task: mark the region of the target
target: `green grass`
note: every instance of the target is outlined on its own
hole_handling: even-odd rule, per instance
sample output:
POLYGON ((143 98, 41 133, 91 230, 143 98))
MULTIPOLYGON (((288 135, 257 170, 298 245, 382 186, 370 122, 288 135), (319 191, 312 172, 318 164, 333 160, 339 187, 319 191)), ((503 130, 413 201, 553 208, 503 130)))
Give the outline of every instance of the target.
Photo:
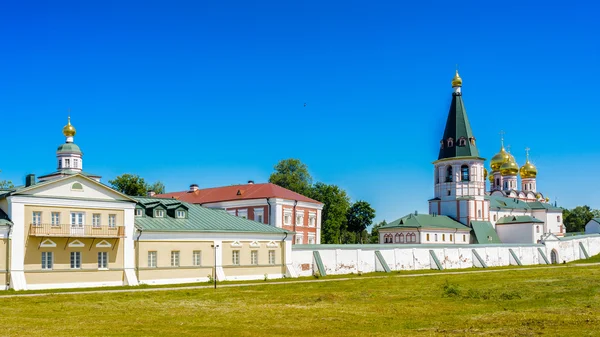
POLYGON ((600 263, 600 254, 594 256, 591 256, 589 259, 577 260, 570 263, 600 263))
POLYGON ((452 275, 433 273, 417 277, 400 277, 408 274, 389 274, 383 277, 354 276, 351 280, 294 284, 263 284, 247 287, 120 293, 64 294, 30 297, 0 298, 0 321, 3 335, 28 335, 32 336, 79 335, 103 336, 130 335, 136 336, 165 335, 197 336, 202 335, 248 336, 253 335, 307 336, 420 335, 560 335, 582 336, 596 333, 600 322, 600 266, 580 267, 566 265, 559 268, 538 268, 452 275))

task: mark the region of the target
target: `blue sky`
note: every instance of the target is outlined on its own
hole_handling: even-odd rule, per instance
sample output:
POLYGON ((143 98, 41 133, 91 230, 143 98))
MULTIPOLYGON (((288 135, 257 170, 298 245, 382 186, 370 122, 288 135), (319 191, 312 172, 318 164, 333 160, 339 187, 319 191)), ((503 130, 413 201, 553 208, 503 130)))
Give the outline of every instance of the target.
POLYGON ((518 2, 444 1, 382 2, 264 1, 253 4, 247 1, 137 1, 13 2, 0 4, 0 108, 3 140, 0 178, 21 183, 27 173, 45 174, 55 170, 55 148, 65 140, 61 133, 69 107, 77 134, 74 141, 84 150, 84 170, 103 175, 104 183, 122 173, 136 173, 151 181, 162 180, 169 191, 188 189, 190 182, 205 187, 266 180, 279 159, 294 157, 306 162, 315 180, 342 186, 354 200, 368 200, 377 211, 377 220, 392 220, 415 210, 425 212, 433 190, 433 168, 451 97, 450 81, 457 63, 464 82, 463 97, 482 157, 491 158, 499 149, 499 131, 503 129, 520 166, 525 161, 524 147, 531 147, 531 159, 538 167, 538 190, 567 208, 586 203, 600 209, 599 182, 595 178, 600 159, 597 139, 600 80, 597 5, 590 2, 518 2))

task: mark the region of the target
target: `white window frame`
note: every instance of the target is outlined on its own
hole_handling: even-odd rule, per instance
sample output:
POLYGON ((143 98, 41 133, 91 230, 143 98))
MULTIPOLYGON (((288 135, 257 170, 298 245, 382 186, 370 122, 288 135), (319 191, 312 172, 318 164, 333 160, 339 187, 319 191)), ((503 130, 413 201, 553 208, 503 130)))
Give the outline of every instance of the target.
POLYGON ((95 228, 100 228, 101 226, 101 214, 99 213, 96 213, 92 214, 92 227, 95 228))
POLYGON ((42 252, 41 259, 42 259, 41 264, 41 269, 44 270, 52 270, 53 268, 53 252, 42 252))
POLYGON ((70 255, 70 269, 81 269, 81 252, 75 251, 77 252, 71 252, 70 255))
POLYGON ((296 212, 296 216, 295 220, 296 222, 296 226, 304 226, 304 212, 296 212))
POLYGON ((250 253, 251 261, 251 265, 258 265, 258 250, 251 250, 251 255, 250 253))
POLYGON ((314 235, 308 235, 308 244, 316 244, 316 236, 314 235))
POLYGON ((157 266, 157 251, 148 251, 148 267, 151 268, 156 268, 157 266))
POLYGON ((238 209, 237 212, 237 216, 240 217, 247 219, 248 219, 248 210, 246 209, 238 209))
POLYGON ((180 267, 180 251, 171 251, 171 267, 180 267))
POLYGON ((71 212, 70 215, 71 220, 71 224, 72 226, 76 225, 80 227, 82 227, 85 223, 85 212, 71 212))
POLYGON ((140 208, 136 208, 135 211, 135 215, 136 217, 140 217, 143 216, 143 210, 140 208))
POLYGON ((69 158, 65 158, 65 168, 71 168, 70 161, 70 159, 69 158))
POLYGON ((76 158, 74 158, 73 161, 73 167, 75 168, 79 168, 79 160, 76 158))
POLYGON ((232 265, 240 265, 240 250, 232 250, 232 265))
POLYGON ((269 250, 269 264, 271 265, 275 265, 276 263, 276 255, 275 250, 269 250))
POLYGON ((51 225, 54 226, 59 226, 60 224, 60 212, 51 212, 51 225))
POLYGON ((283 224, 289 226, 291 225, 292 210, 284 210, 283 220, 283 224))
POLYGON ((316 214, 312 213, 309 213, 309 219, 308 226, 311 227, 316 227, 316 214))
POLYGON ((176 213, 176 217, 181 219, 184 218, 185 218, 185 210, 177 210, 176 213))
POLYGON ((164 216, 164 210, 160 209, 156 209, 158 210, 155 210, 155 217, 158 218, 163 218, 164 216))
POLYGON ((116 214, 109 214, 108 217, 108 227, 111 228, 116 228, 116 218, 117 218, 116 214))
POLYGON ((101 270, 108 270, 108 252, 102 251, 100 252, 98 252, 98 269, 101 270))
POLYGON ((36 225, 38 226, 42 224, 42 212, 40 211, 33 211, 32 214, 32 224, 36 225))
POLYGON ((232 210, 227 210, 227 213, 231 215, 236 216, 236 210, 234 209, 232 210))
POLYGON ((256 208, 252 211, 254 211, 254 221, 261 222, 259 223, 264 223, 264 209, 262 208, 256 208), (262 219, 258 219, 259 216, 262 219))
POLYGON ((296 234, 295 240, 295 244, 303 244, 303 235, 301 234, 296 234))
POLYGON ((201 252, 200 250, 196 250, 194 251, 193 252, 193 265, 196 266, 200 266, 202 265, 201 256, 201 252))

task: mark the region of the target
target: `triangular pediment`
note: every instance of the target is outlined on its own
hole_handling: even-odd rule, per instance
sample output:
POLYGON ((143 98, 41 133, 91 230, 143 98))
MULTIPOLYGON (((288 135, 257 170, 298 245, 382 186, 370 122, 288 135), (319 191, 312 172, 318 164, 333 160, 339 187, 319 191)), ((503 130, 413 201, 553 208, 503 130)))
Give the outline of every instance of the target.
POLYGON ((47 197, 82 199, 107 200, 108 201, 115 200, 132 200, 131 198, 119 192, 112 189, 105 185, 83 175, 79 174, 48 181, 41 182, 17 191, 15 194, 20 195, 29 195, 47 197))
POLYGON ((39 246, 41 247, 48 248, 55 247, 57 246, 55 242, 49 239, 46 239, 42 241, 39 246))
POLYGON ((109 248, 113 246, 108 242, 109 241, 103 240, 96 244, 96 247, 101 248, 109 248))
POLYGON ((68 244, 68 247, 77 248, 85 247, 85 244, 82 242, 78 240, 74 240, 68 244))

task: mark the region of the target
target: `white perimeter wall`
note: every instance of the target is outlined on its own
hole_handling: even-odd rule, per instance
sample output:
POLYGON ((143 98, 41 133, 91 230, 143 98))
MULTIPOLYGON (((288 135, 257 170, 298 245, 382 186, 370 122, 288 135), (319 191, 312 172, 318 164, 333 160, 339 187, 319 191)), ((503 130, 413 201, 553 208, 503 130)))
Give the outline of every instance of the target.
POLYGON ((579 242, 583 244, 589 256, 600 254, 600 235, 587 235, 552 241, 547 241, 543 244, 449 245, 445 246, 420 244, 421 245, 391 244, 369 245, 295 245, 292 249, 293 268, 297 271, 298 276, 311 276, 318 269, 314 260, 313 251, 319 251, 327 275, 333 275, 384 271, 377 258, 375 252, 380 251, 391 271, 437 269, 429 250, 434 252, 444 269, 461 269, 481 266, 473 251, 475 250, 488 267, 518 265, 510 253, 510 248, 515 253, 523 265, 546 264, 539 252, 538 247, 542 250, 550 262, 551 250, 556 250, 558 254, 558 262, 563 263, 585 258, 580 248, 579 242))

